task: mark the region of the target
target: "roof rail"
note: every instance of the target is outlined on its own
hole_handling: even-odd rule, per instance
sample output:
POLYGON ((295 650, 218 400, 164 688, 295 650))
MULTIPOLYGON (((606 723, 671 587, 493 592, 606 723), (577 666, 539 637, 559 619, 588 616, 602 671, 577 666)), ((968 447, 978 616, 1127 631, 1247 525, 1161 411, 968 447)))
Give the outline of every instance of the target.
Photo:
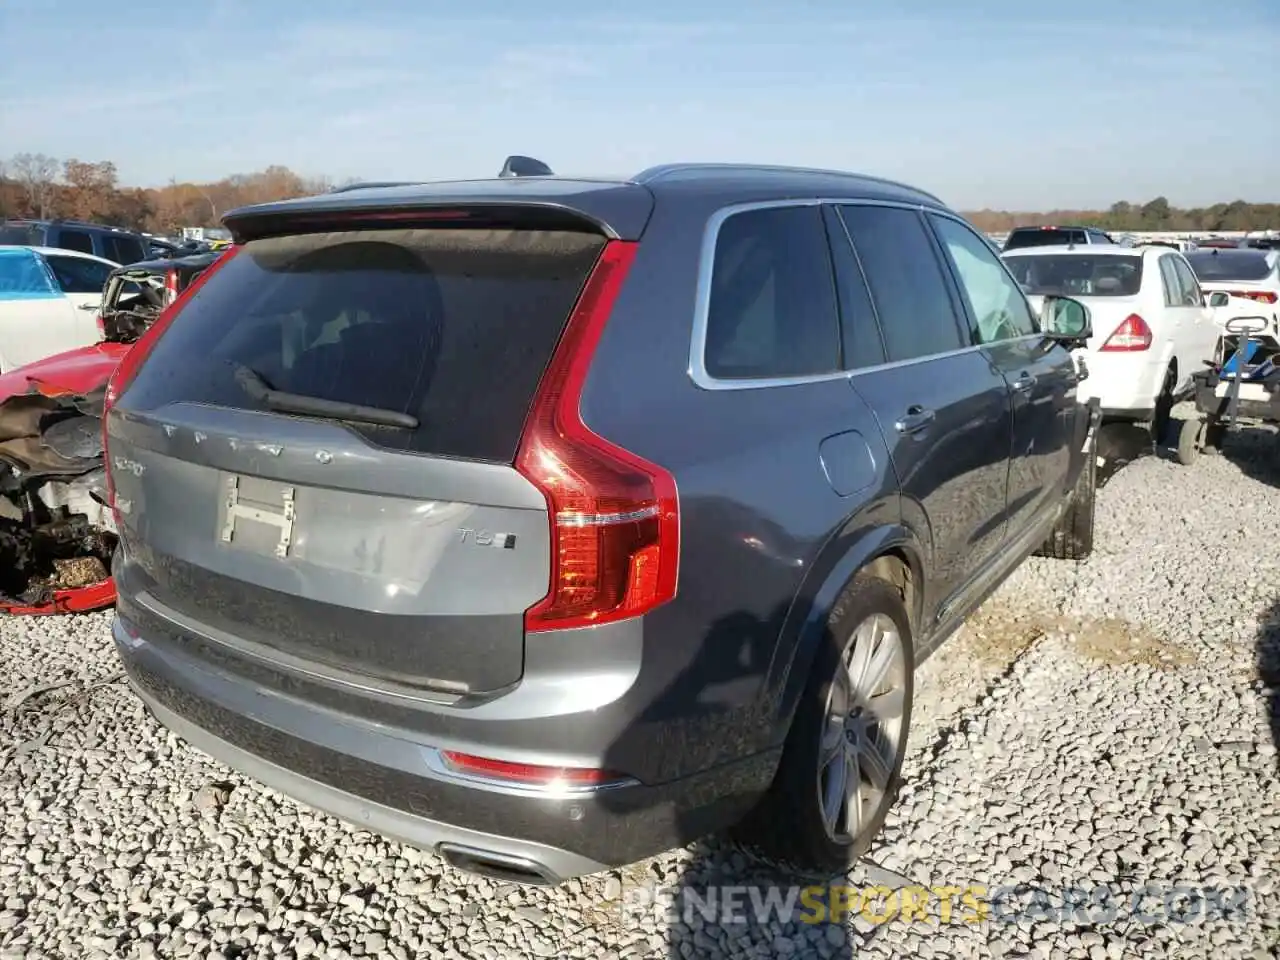
POLYGON ((338 186, 331 189, 328 193, 339 193, 364 189, 373 189, 417 185, 422 181, 371 181, 369 182, 356 182, 338 186))
POLYGON ((646 169, 629 179, 636 183, 643 184, 653 183, 674 174, 704 172, 709 176, 718 173, 734 172, 790 173, 828 176, 875 182, 909 191, 927 197, 941 205, 943 201, 934 194, 908 184, 882 177, 845 171, 784 165, 722 162, 688 162, 657 165, 646 169))

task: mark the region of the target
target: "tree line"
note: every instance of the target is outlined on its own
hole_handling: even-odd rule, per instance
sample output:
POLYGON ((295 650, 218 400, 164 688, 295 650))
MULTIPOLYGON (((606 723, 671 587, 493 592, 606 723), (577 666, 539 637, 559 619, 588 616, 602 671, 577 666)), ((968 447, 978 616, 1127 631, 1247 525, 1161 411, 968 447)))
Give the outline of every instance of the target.
POLYGON ((110 161, 59 160, 43 154, 20 153, 0 163, 0 218, 11 217, 79 219, 160 234, 172 234, 182 227, 217 227, 224 213, 243 205, 327 192, 338 185, 326 178, 306 178, 284 166, 274 165, 257 172, 229 176, 215 182, 171 182, 163 186, 146 188, 120 185, 115 165, 110 161))
MULTIPOLYGON (((229 176, 215 182, 177 182, 151 188, 120 185, 115 165, 110 161, 59 160, 43 154, 21 153, 0 164, 0 217, 74 218, 169 235, 184 226, 217 227, 224 213, 243 205, 327 192, 339 184, 326 178, 304 177, 284 166, 272 165, 261 171, 229 176)), ((1110 231, 1230 231, 1280 229, 1280 204, 1236 201, 1198 208, 1176 208, 1163 196, 1144 203, 1116 202, 1106 210, 1056 210, 1045 212, 1020 212, 986 209, 964 213, 978 228, 991 233, 1004 233, 1016 226, 1073 223, 1094 225, 1110 231)))
POLYGON ((1180 208, 1172 206, 1164 196, 1140 204, 1120 201, 1111 205, 1107 210, 1056 210, 1045 212, 1011 212, 986 209, 964 214, 979 229, 992 233, 1005 233, 1017 226, 1035 226, 1057 224, 1086 224, 1113 232, 1193 232, 1244 231, 1280 229, 1280 203, 1252 203, 1241 200, 1195 208, 1180 208))

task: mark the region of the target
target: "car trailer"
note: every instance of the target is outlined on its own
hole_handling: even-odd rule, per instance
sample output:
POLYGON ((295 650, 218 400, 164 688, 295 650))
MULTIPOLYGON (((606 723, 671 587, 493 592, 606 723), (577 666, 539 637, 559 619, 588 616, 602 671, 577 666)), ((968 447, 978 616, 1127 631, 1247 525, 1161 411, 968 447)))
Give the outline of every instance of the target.
POLYGON ((1219 341, 1218 354, 1207 369, 1193 374, 1194 398, 1198 416, 1183 422, 1178 439, 1178 460, 1185 465, 1191 465, 1201 452, 1210 453, 1220 451, 1226 432, 1238 430, 1242 422, 1280 424, 1280 345, 1267 318, 1259 316, 1233 317, 1225 323, 1225 334, 1219 341))

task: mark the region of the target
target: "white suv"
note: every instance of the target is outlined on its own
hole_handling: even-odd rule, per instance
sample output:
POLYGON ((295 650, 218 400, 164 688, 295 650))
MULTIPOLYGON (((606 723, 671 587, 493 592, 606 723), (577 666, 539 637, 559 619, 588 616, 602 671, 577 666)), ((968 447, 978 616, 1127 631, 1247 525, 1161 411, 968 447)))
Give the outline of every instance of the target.
POLYGON ((1081 401, 1098 396, 1105 418, 1153 422, 1157 436, 1163 433, 1173 401, 1191 393, 1191 375, 1214 357, 1220 330, 1192 269, 1182 254, 1161 245, 1135 248, 1104 244, 1083 246, 1046 246, 1006 252, 1002 259, 1038 309, 1045 294, 1062 294, 1078 299, 1090 308, 1094 333, 1083 355, 1090 375, 1079 387, 1081 401))

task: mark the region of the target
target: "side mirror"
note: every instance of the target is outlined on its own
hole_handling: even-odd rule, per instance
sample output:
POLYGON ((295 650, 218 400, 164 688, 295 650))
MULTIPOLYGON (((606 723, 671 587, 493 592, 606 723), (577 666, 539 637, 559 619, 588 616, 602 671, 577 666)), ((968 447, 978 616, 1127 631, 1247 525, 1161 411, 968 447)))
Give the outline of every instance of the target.
POLYGON ((1211 307, 1216 308, 1227 306, 1230 300, 1229 295, 1223 292, 1212 292, 1208 298, 1207 305, 1211 307))
POLYGON ((1044 298, 1041 313, 1042 329, 1045 335, 1071 349, 1085 346, 1093 334, 1089 308, 1079 301, 1068 297, 1047 294, 1044 298))
POLYGON ((1260 316, 1237 316, 1226 321, 1225 326, 1226 332, 1234 334, 1258 334, 1266 331, 1270 325, 1267 318, 1260 316))

